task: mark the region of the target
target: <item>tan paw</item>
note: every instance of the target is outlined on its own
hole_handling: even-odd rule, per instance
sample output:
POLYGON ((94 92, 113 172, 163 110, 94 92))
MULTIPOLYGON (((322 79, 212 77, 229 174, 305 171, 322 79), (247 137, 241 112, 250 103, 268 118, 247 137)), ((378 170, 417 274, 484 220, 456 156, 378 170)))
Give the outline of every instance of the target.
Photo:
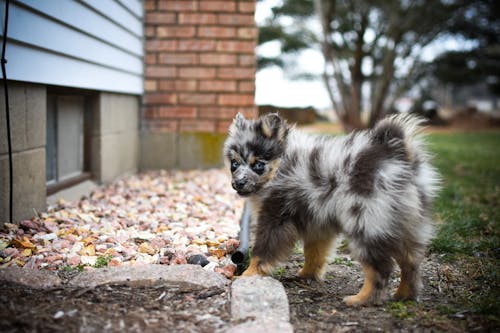
POLYGON ((357 306, 362 305, 366 303, 366 298, 363 298, 357 295, 352 295, 343 298, 343 302, 348 306, 357 306))
POLYGON ((263 273, 256 269, 248 268, 248 269, 244 271, 241 275, 243 277, 253 276, 260 275, 264 275, 263 273))
POLYGON ((322 279, 322 272, 307 270, 303 268, 297 272, 297 276, 304 279, 311 279, 318 280, 318 281, 322 279))

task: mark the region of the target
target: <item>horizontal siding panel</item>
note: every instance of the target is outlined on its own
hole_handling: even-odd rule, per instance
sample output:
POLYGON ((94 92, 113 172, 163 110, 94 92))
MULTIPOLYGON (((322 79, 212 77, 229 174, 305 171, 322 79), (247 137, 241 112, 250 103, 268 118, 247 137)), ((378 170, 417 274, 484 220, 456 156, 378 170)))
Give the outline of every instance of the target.
POLYGON ((136 36, 82 4, 69 0, 48 1, 32 0, 18 0, 18 2, 24 4, 53 18, 61 21, 74 28, 82 31, 90 35, 103 40, 110 44, 121 48, 139 56, 143 55, 142 39, 136 36))
POLYGON ((9 79, 22 81, 97 90, 135 94, 143 94, 143 83, 142 76, 131 74, 105 67, 52 53, 13 42, 7 42, 6 55, 8 60, 7 67, 7 75, 9 79))
POLYGON ((102 41, 89 36, 52 20, 45 16, 41 16, 13 4, 11 7, 11 11, 9 23, 8 37, 40 48, 49 49, 59 53, 82 59, 88 61, 119 69, 141 75, 143 71, 143 67, 142 58, 125 52, 102 41))
POLYGON ((83 2, 97 11, 102 15, 106 16, 127 30, 131 31, 135 35, 138 37, 142 37, 142 23, 139 19, 126 9, 118 3, 114 1, 92 0, 84 0, 83 2))
POLYGON ((122 4, 125 8, 126 7, 138 17, 141 18, 143 17, 143 5, 141 1, 137 0, 118 0, 118 2, 122 4))

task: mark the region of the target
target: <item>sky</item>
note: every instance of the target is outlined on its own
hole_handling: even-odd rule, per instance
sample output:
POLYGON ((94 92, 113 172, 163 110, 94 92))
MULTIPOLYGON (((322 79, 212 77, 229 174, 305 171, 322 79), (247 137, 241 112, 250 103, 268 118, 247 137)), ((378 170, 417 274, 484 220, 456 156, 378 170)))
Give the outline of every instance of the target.
MULTIPOLYGON (((332 109, 331 104, 325 86, 321 79, 311 80, 291 80, 290 74, 275 66, 263 69, 257 72, 256 79, 256 104, 260 105, 265 104, 271 104, 280 107, 301 107, 312 106, 320 110, 332 109)), ((300 55, 297 59, 296 67, 297 71, 322 75, 324 62, 320 50, 308 50, 300 55)), ((463 41, 452 38, 442 38, 432 43, 422 50, 421 59, 426 61, 430 61, 445 50, 455 50, 467 48, 463 41)), ((264 0, 257 2, 255 18, 258 25, 271 15, 271 8, 279 4, 282 0, 264 0)), ((260 46, 256 49, 258 54, 270 56, 279 54, 279 43, 270 42, 260 46)))

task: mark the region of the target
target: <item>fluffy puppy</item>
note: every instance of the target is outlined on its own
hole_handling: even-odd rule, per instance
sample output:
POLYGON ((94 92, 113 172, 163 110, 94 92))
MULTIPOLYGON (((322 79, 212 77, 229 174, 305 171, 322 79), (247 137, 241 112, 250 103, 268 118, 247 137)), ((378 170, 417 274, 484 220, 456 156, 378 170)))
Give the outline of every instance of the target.
POLYGON ((419 268, 427 245, 433 234, 431 203, 438 189, 438 174, 429 162, 429 157, 419 133, 420 120, 406 115, 399 115, 382 120, 371 130, 354 132, 344 137, 316 136, 303 133, 290 126, 277 114, 266 115, 256 120, 247 120, 238 113, 231 126, 224 147, 224 154, 232 173, 232 186, 240 195, 248 198, 252 208, 252 218, 257 224, 256 238, 250 265, 243 275, 268 275, 276 265, 290 254, 297 240, 303 239, 305 262, 298 275, 304 278, 321 279, 324 272, 328 251, 336 235, 342 232, 348 237, 352 255, 363 265, 364 283, 358 294, 343 299, 348 306, 380 302, 386 288, 395 260, 401 269, 401 282, 394 295, 396 299, 416 299, 420 285, 419 268))

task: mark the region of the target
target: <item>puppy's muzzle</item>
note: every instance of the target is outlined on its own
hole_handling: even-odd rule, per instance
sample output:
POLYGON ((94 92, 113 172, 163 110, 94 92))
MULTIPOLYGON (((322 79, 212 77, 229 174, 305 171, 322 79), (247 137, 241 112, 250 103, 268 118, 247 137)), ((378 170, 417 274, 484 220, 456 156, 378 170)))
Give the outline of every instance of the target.
POLYGON ((247 179, 245 178, 241 178, 243 179, 238 179, 233 181, 232 183, 232 187, 237 191, 239 192, 240 191, 244 188, 247 182, 247 179))

